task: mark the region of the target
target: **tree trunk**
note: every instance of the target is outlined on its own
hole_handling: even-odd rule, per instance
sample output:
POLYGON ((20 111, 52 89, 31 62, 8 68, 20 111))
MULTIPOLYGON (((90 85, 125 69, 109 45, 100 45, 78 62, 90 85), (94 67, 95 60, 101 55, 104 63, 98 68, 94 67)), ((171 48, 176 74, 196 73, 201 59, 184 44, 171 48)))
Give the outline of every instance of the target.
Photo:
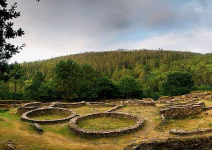
POLYGON ((16 79, 15 82, 15 86, 13 95, 12 99, 15 100, 15 95, 17 90, 16 83, 16 79))

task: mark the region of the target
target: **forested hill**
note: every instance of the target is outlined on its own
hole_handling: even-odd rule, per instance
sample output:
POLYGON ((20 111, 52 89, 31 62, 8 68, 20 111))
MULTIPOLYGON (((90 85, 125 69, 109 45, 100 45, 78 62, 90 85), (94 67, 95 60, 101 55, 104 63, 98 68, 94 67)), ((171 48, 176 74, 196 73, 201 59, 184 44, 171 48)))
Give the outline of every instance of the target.
POLYGON ((198 58, 202 56, 201 54, 188 52, 171 51, 155 50, 116 50, 118 51, 96 52, 88 52, 84 53, 65 56, 58 57, 46 60, 38 61, 33 62, 23 63, 24 68, 26 68, 27 74, 29 77, 36 72, 40 71, 45 75, 49 77, 53 77, 55 65, 61 60, 71 59, 76 62, 80 64, 88 64, 101 73, 101 75, 113 78, 118 81, 119 77, 118 72, 126 73, 127 75, 131 75, 135 77, 139 77, 141 73, 145 73, 153 71, 168 71, 173 69, 173 67, 179 67, 178 63, 186 62, 192 58, 198 58))
POLYGON ((48 60, 38 61, 20 64, 11 64, 10 79, 6 82, 0 81, 0 99, 29 99, 42 101, 55 100, 98 100, 110 98, 135 98, 150 97, 156 99, 165 95, 182 95, 194 90, 212 90, 212 54, 203 54, 187 52, 157 50, 116 50, 118 51, 102 52, 88 52, 80 54, 71 55, 54 58, 48 60))

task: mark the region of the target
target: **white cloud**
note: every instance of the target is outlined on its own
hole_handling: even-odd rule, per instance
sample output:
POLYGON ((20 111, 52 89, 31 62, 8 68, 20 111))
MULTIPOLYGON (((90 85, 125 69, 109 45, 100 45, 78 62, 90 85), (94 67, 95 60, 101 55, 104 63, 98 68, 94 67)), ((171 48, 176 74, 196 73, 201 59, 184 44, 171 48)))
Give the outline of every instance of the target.
POLYGON ((183 33, 181 31, 180 33, 176 32, 172 33, 167 33, 167 34, 154 37, 151 37, 141 41, 136 42, 131 44, 131 48, 138 48, 157 49, 162 48, 168 50, 190 51, 194 52, 203 53, 212 53, 212 41, 211 43, 212 35, 212 29, 206 29, 202 28, 204 29, 197 29, 189 30, 183 33))
POLYGON ((178 1, 174 0, 111 0, 104 1, 94 0, 63 0, 62 3, 57 0, 48 0, 37 2, 34 0, 8 0, 8 2, 18 1, 18 9, 21 13, 21 17, 15 20, 15 27, 22 27, 26 34, 22 38, 12 41, 17 45, 24 43, 28 44, 22 51, 11 59, 11 63, 16 60, 19 62, 28 61, 32 61, 40 59, 46 59, 58 56, 78 53, 88 51, 114 50, 119 48, 134 49, 144 48, 153 49, 163 48, 164 49, 188 51, 207 53, 211 52, 212 45, 210 40, 212 35, 212 28, 211 30, 212 21, 211 17, 212 13, 212 6, 209 0, 189 0, 185 1, 181 0, 178 1))

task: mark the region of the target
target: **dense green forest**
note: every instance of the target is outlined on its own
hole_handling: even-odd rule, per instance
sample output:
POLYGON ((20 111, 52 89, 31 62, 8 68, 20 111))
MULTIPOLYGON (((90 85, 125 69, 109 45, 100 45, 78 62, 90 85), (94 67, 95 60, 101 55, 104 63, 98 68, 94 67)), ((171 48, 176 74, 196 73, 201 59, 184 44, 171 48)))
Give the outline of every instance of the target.
POLYGON ((88 52, 84 53, 59 57, 46 60, 31 62, 25 62, 21 64, 16 63, 8 65, 9 71, 8 76, 8 80, 0 81, 0 99, 30 99, 42 101, 59 100, 69 100, 73 101, 82 100, 100 100, 114 98, 135 98, 150 97, 155 99, 165 95, 177 95, 189 93, 192 90, 212 90, 212 54, 203 54, 187 52, 156 50, 143 50, 120 50, 104 52, 88 52))

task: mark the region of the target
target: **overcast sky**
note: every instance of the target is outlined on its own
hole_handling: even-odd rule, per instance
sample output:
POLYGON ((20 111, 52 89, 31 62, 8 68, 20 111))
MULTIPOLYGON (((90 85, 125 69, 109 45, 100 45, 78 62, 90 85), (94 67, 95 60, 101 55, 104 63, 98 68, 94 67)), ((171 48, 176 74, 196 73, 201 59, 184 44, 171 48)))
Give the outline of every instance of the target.
POLYGON ((115 50, 120 48, 129 49, 138 49, 142 48, 153 49, 157 49, 162 48, 168 50, 172 50, 189 51, 203 53, 212 53, 212 5, 211 0, 41 0, 39 3, 34 0, 7 0, 11 4, 18 1, 18 6, 17 10, 21 12, 21 16, 15 20, 15 28, 21 27, 25 32, 24 37, 13 40, 13 44, 19 44, 25 43, 28 45, 21 52, 12 58, 10 62, 19 61, 17 62, 40 60, 63 55, 74 54, 89 51, 98 51, 115 50))

